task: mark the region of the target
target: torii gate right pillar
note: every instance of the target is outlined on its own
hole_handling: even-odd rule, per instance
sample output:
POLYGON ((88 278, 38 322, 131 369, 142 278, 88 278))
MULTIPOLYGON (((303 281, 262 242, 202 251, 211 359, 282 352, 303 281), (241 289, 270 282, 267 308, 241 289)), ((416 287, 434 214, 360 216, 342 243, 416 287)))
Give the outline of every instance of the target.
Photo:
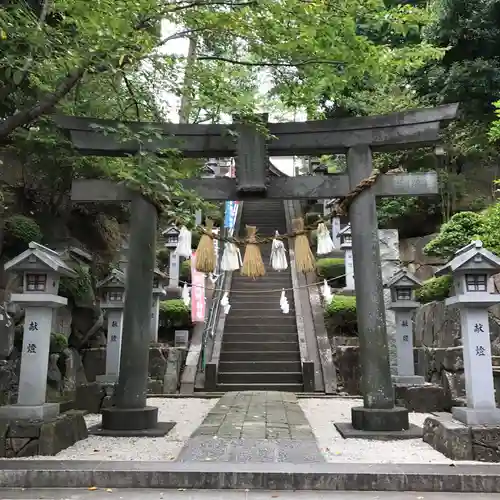
MULTIPOLYGON (((375 193, 370 187, 356 196, 349 207, 349 218, 351 223, 353 254, 355 273, 356 298, 361 366, 361 380, 364 406, 352 408, 352 426, 354 430, 369 432, 393 432, 397 430, 410 430, 407 408, 394 407, 394 391, 389 362, 385 312, 381 268, 375 193)), ((351 189, 370 176, 373 170, 371 149, 367 144, 349 148, 347 155, 349 182, 351 189)))

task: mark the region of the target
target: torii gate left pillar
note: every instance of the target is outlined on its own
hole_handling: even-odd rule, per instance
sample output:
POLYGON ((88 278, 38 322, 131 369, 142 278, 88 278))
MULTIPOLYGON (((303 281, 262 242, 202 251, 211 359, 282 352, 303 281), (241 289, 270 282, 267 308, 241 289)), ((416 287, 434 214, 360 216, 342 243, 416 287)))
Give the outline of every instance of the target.
POLYGON ((101 181, 79 182, 73 183, 72 202, 105 202, 116 203, 131 202, 130 234, 125 296, 119 378, 114 391, 114 407, 101 410, 102 424, 90 432, 97 435, 122 437, 136 436, 159 437, 166 435, 175 424, 171 422, 158 422, 158 407, 147 406, 149 350, 151 330, 151 316, 155 262, 156 238, 158 215, 155 206, 139 194, 128 189, 124 186, 101 181))

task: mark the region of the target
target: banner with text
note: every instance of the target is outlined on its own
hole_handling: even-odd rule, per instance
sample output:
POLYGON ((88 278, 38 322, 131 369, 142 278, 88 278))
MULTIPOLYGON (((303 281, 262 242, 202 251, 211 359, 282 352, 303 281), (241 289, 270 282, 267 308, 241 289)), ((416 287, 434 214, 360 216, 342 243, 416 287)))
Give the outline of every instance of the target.
POLYGON ((231 236, 235 226, 237 213, 238 211, 238 207, 239 201, 225 201, 225 213, 224 226, 228 231, 231 236))
POLYGON ((191 279, 192 283, 191 292, 191 318, 193 323, 203 323, 205 320, 205 275, 196 270, 196 253, 193 251, 191 262, 191 279))

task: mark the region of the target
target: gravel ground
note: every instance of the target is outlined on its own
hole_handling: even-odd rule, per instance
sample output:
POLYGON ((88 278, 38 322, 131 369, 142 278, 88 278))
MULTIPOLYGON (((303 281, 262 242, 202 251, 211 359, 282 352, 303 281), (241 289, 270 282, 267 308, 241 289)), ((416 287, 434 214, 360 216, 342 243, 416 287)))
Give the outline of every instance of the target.
MULTIPOLYGON (((147 403, 159 408, 159 421, 176 421, 175 427, 164 438, 120 438, 93 436, 81 441, 53 456, 43 456, 27 457, 33 459, 50 459, 54 460, 69 459, 77 460, 156 461, 171 461, 175 460, 181 449, 191 434, 201 423, 212 407, 217 403, 218 399, 205 399, 183 398, 176 399, 160 398, 150 398, 147 403)), ((87 427, 100 422, 100 415, 90 414, 85 416, 87 427)))
MULTIPOLYGON (((378 463, 407 463, 422 464, 435 463, 447 464, 453 462, 419 439, 396 441, 378 441, 351 439, 344 440, 337 431, 333 424, 335 422, 351 422, 351 406, 362 406, 362 400, 350 399, 299 399, 299 403, 310 423, 320 448, 327 461, 332 463, 337 462, 378 463)), ((410 413, 410 422, 421 427, 429 414, 410 413)))

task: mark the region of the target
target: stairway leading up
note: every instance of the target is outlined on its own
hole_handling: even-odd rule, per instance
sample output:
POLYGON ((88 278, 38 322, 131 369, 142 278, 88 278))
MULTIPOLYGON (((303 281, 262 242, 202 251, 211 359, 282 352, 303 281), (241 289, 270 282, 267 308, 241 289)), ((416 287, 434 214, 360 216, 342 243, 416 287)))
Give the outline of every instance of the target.
MULTIPOLYGON (((240 276, 238 272, 233 273, 230 297, 231 308, 225 322, 218 372, 217 389, 223 391, 262 390, 292 391, 297 392, 303 391, 303 383, 293 295, 290 270, 279 272, 273 271, 269 264, 271 244, 261 245, 261 250, 266 269, 266 276, 254 280, 240 276), (286 293, 290 306, 290 312, 286 315, 282 314, 279 303, 282 288, 288 289, 286 293)), ((259 236, 272 236, 277 229, 282 234, 287 232, 283 201, 257 201, 244 201, 239 234, 244 237, 246 224, 257 226, 259 236)))

